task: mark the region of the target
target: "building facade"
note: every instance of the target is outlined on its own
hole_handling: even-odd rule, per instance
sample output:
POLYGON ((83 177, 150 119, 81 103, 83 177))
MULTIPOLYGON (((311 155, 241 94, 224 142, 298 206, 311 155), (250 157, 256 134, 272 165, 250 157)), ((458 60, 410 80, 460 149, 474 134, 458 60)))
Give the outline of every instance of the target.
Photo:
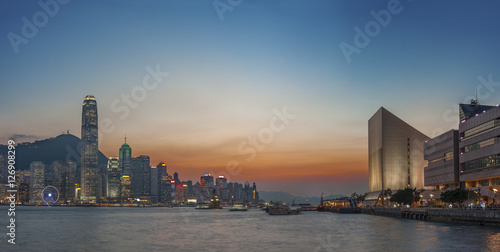
POLYGON ((159 169, 158 170, 157 166, 151 166, 150 170, 151 176, 150 181, 151 179, 151 201, 153 204, 157 204, 159 201, 159 177, 158 173, 159 169))
POLYGON ((121 192, 121 172, 119 164, 119 160, 118 157, 109 157, 108 159, 107 172, 107 197, 111 199, 116 199, 120 198, 121 192))
POLYGON ((429 138, 384 108, 382 107, 368 120, 369 170, 369 191, 371 192, 384 190, 388 188, 393 190, 402 189, 409 187, 424 188, 424 168, 427 164, 424 160, 424 141, 429 138))
POLYGON ((456 189, 459 185, 459 157, 458 153, 459 149, 459 134, 458 130, 451 130, 425 142, 424 145, 424 157, 428 162, 428 166, 424 168, 424 176, 425 186, 430 186, 437 190, 450 189, 456 189))
POLYGON ((132 152, 131 148, 126 142, 126 136, 125 138, 125 142, 121 147, 119 150, 119 159, 120 169, 122 173, 121 175, 125 175, 130 176, 132 171, 132 152))
POLYGON ((203 186, 209 187, 213 187, 214 185, 214 177, 209 174, 204 174, 204 176, 201 176, 200 180, 200 184, 203 186))
POLYGON ((131 176, 126 175, 122 175, 121 178, 121 199, 122 203, 130 203, 131 199, 132 201, 131 193, 130 184, 131 186, 130 177, 131 176))
POLYGON ((460 110, 465 115, 461 119, 459 126, 459 135, 460 139, 459 148, 459 177, 462 187, 480 189, 481 196, 486 196, 492 199, 496 196, 494 191, 500 191, 500 106, 488 106, 480 105, 476 103, 470 104, 460 104, 460 110))
POLYGON ((81 199, 84 201, 97 201, 100 195, 99 193, 101 186, 99 183, 98 150, 98 113, 96 100, 94 96, 88 95, 84 100, 82 110, 81 142, 82 140, 81 151, 81 199))
POLYGON ((53 161, 51 166, 52 172, 52 186, 56 187, 59 191, 59 203, 67 203, 76 201, 75 193, 76 187, 76 163, 70 160, 66 161, 53 161))
POLYGON ((44 163, 37 161, 35 161, 30 164, 30 203, 33 204, 43 204, 43 197, 42 193, 44 188, 45 188, 45 164, 42 164, 44 163))
POLYGON ((133 197, 146 196, 150 196, 151 192, 151 172, 150 157, 145 155, 140 156, 132 159, 131 189, 133 197))

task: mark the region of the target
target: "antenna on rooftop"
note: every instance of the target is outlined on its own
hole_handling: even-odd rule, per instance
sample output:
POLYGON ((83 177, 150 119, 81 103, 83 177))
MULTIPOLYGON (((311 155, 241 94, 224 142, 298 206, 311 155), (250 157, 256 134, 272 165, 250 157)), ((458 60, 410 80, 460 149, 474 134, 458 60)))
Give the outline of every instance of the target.
POLYGON ((475 99, 472 99, 471 101, 471 105, 473 105, 478 106, 479 104, 477 96, 477 88, 475 91, 475 99))

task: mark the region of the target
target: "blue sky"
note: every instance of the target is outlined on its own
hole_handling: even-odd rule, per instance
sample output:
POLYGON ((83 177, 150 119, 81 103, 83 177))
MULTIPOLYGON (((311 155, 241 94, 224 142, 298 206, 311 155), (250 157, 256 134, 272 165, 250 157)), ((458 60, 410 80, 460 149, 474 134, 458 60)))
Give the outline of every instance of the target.
MULTIPOLYGON (((351 63, 347 62, 339 46, 343 42, 354 45, 355 26, 365 31, 365 25, 375 20, 370 12, 386 11, 392 1, 286 1, 244 0, 220 19, 212 1, 71 1, 64 5, 58 4, 59 9, 27 44, 20 44, 16 54, 8 38, 10 32, 22 36, 23 16, 32 21, 44 9, 35 1, 1 1, 0 6, 0 60, 0 115, 0 142, 15 134, 31 135, 29 139, 50 137, 68 129, 75 135, 80 136, 81 102, 87 94, 96 95, 100 119, 108 118, 115 128, 100 135, 100 148, 108 156, 116 155, 126 133, 135 154, 148 154, 154 162, 165 161, 187 179, 195 179, 205 172, 224 170, 225 160, 241 157, 236 149, 239 143, 268 125, 274 108, 284 108, 298 117, 270 142, 235 180, 255 180, 268 190, 282 190, 300 194, 317 194, 321 192, 344 193, 367 191, 367 121, 381 105, 431 137, 458 124, 457 104, 466 101, 480 84, 478 76, 500 81, 499 64, 500 24, 499 3, 492 1, 399 1, 400 14, 392 14, 388 25, 382 28, 358 54, 351 55, 351 63), (141 85, 148 66, 168 73, 161 83, 133 108, 125 119, 111 108, 114 101, 141 85), (329 179, 311 187, 309 181, 318 181, 318 177, 329 179), (292 162, 287 153, 298 153, 292 162)), ((498 104, 498 85, 488 91, 480 90, 482 104, 498 104)))

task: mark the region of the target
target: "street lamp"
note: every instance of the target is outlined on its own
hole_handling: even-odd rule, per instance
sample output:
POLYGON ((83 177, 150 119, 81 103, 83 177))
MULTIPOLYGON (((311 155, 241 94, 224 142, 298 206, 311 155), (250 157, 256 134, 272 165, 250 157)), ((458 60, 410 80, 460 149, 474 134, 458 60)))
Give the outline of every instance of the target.
POLYGON ((493 189, 495 197, 494 200, 495 198, 495 204, 497 204, 497 192, 498 190, 497 189, 493 189))

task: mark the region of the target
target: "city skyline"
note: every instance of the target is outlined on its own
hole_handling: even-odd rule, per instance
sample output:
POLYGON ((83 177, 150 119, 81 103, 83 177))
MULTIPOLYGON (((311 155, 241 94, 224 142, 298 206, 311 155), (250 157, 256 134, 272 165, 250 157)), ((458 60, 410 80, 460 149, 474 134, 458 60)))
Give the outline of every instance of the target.
POLYGON ((0 14, 5 22, 0 23, 0 33, 5 35, 0 42, 2 92, 0 96, 0 112, 4 118, 0 130, 1 145, 14 136, 20 142, 57 136, 62 130, 80 136, 81 100, 87 95, 94 95, 99 102, 99 121, 104 124, 99 134, 99 149, 108 157, 117 157, 126 135, 134 156, 149 155, 152 165, 164 161, 170 170, 179 172, 184 180, 199 178, 200 174, 227 172, 227 162, 237 161, 242 171, 229 177, 236 181, 255 181, 263 191, 284 191, 299 195, 368 192, 368 119, 382 106, 429 137, 434 137, 451 129, 458 129, 458 103, 468 103, 477 90, 480 104, 497 105, 500 76, 498 65, 500 36, 496 33, 500 20, 495 11, 499 4, 493 1, 456 3, 449 1, 434 3, 401 0, 396 8, 388 8, 389 1, 356 3, 323 1, 312 3, 301 1, 245 1, 223 15, 223 21, 211 2, 167 2, 151 1, 144 3, 125 1, 122 5, 92 2, 59 4, 45 25, 37 26, 37 33, 15 51, 7 36, 11 32, 21 36, 25 17, 32 23, 35 14, 45 10, 36 3, 0 2, 0 14), (356 46, 357 27, 366 33, 365 27, 373 21, 380 22, 379 33, 370 35, 368 43, 347 59, 341 48, 342 43, 356 46), (264 136, 257 146, 249 142, 260 133, 264 136), (294 115, 285 124, 276 114, 294 115), (392 13, 389 19, 380 13, 392 13))

